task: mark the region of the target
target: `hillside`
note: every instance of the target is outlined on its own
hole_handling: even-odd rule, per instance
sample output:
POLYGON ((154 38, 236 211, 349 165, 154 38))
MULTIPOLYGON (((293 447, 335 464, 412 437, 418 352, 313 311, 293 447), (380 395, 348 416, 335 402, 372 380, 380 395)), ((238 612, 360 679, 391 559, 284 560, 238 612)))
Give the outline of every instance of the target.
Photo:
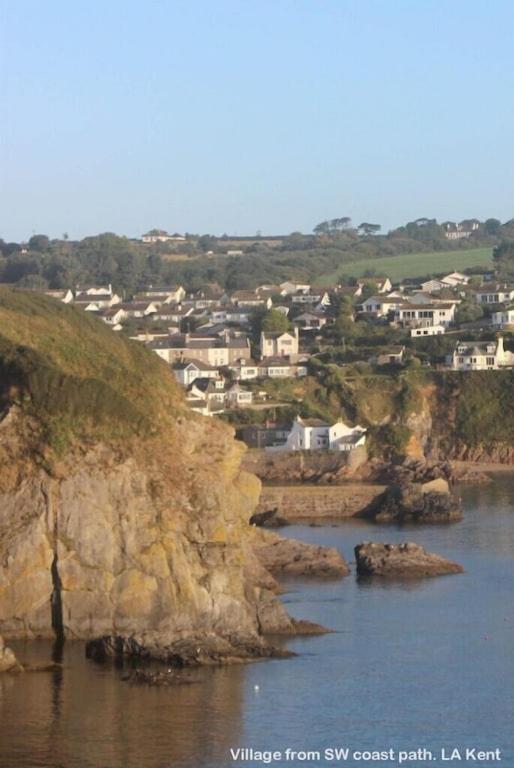
POLYGON ((303 378, 265 382, 259 387, 266 390, 273 401, 285 403, 286 407, 256 411, 245 410, 246 422, 263 422, 268 418, 290 419, 297 413, 306 417, 316 417, 331 421, 341 418, 351 424, 361 424, 368 429, 368 451, 373 456, 389 459, 408 454, 425 454, 438 459, 465 459, 487 462, 514 463, 514 372, 510 370, 457 372, 425 369, 409 369, 367 374, 330 364, 318 364, 315 375, 303 378))
POLYGON ((239 469, 244 446, 234 441, 232 430, 219 422, 196 417, 187 410, 166 365, 144 347, 127 341, 85 314, 38 295, 3 289, 0 293, 0 634, 8 638, 59 637, 91 639, 109 635, 113 648, 195 663, 224 658, 264 656, 273 652, 261 636, 268 630, 294 632, 293 624, 272 591, 277 585, 253 553, 257 532, 247 524, 261 489, 256 478, 239 469))
POLYGON ((398 281, 408 278, 421 278, 454 270, 462 271, 471 268, 492 268, 492 248, 475 248, 474 249, 408 253, 388 257, 364 259, 355 263, 344 265, 339 269, 320 276, 316 278, 316 284, 321 286, 335 284, 344 277, 360 277, 373 274, 386 275, 393 281, 398 281))

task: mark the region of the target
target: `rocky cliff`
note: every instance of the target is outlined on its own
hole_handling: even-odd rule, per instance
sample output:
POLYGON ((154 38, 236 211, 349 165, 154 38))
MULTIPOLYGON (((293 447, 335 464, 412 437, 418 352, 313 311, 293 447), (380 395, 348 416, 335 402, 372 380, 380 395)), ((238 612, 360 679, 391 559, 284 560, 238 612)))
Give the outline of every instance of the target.
POLYGON ((140 649, 187 648, 183 656, 191 655, 191 645, 207 641, 214 655, 229 656, 267 654, 260 636, 270 628, 295 631, 292 623, 273 593, 273 580, 253 554, 256 532, 247 523, 259 497, 260 481, 239 468, 243 447, 234 441, 232 430, 218 422, 190 414, 166 365, 140 345, 120 337, 95 319, 44 297, 1 289, 0 298, 0 633, 7 638, 60 636, 86 639, 106 636, 140 649))

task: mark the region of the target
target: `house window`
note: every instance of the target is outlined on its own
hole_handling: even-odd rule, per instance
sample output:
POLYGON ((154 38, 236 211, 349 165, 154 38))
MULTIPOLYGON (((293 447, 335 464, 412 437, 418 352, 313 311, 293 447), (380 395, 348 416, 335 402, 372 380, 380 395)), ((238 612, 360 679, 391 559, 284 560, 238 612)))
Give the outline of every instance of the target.
POLYGON ((487 357, 486 360, 486 364, 489 366, 494 366, 495 362, 495 358, 493 357, 487 357))

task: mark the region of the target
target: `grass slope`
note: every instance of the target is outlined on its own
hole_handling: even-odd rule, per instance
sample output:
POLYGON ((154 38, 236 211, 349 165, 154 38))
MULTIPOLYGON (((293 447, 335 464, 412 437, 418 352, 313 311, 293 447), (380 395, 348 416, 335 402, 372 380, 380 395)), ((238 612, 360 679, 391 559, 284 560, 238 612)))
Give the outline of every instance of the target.
POLYGON ((69 307, 45 295, 0 287, 0 411, 15 402, 36 419, 43 429, 45 438, 56 448, 63 447, 74 437, 83 439, 87 436, 105 439, 113 439, 153 433, 169 424, 183 408, 183 400, 179 389, 164 362, 141 344, 118 335, 98 319, 81 310, 69 307))
POLYGON ((367 259, 341 266, 339 269, 328 274, 322 275, 315 280, 316 284, 321 286, 331 284, 338 281, 343 275, 357 277, 364 276, 366 272, 373 271, 378 275, 386 275, 396 281, 406 278, 418 278, 450 271, 476 267, 492 267, 492 248, 480 248, 478 249, 443 251, 437 252, 413 253, 381 258, 367 259))

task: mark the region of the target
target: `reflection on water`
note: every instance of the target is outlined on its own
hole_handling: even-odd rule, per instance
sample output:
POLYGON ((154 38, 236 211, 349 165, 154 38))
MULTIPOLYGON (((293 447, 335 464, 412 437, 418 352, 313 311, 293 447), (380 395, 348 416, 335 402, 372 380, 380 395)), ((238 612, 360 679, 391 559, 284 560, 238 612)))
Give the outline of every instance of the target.
POLYGON ((296 658, 191 673, 198 683, 171 688, 148 688, 123 682, 124 670, 86 660, 81 642, 55 646, 47 642, 11 643, 22 662, 63 662, 50 672, 0 676, 0 767, 5 768, 165 768, 214 768, 258 764, 231 762, 229 747, 322 749, 326 746, 345 744, 354 748, 400 748, 470 746, 503 749, 505 766, 514 766, 514 592, 512 558, 514 547, 514 481, 504 475, 493 486, 463 489, 466 519, 456 525, 397 528, 347 520, 334 527, 291 526, 283 532, 316 543, 338 546, 349 561, 353 559, 353 545, 364 539, 413 540, 464 565, 465 574, 413 582, 359 581, 353 575, 341 581, 289 581, 284 599, 293 615, 317 621, 337 631, 324 637, 291 639, 287 645, 299 654, 296 658))

